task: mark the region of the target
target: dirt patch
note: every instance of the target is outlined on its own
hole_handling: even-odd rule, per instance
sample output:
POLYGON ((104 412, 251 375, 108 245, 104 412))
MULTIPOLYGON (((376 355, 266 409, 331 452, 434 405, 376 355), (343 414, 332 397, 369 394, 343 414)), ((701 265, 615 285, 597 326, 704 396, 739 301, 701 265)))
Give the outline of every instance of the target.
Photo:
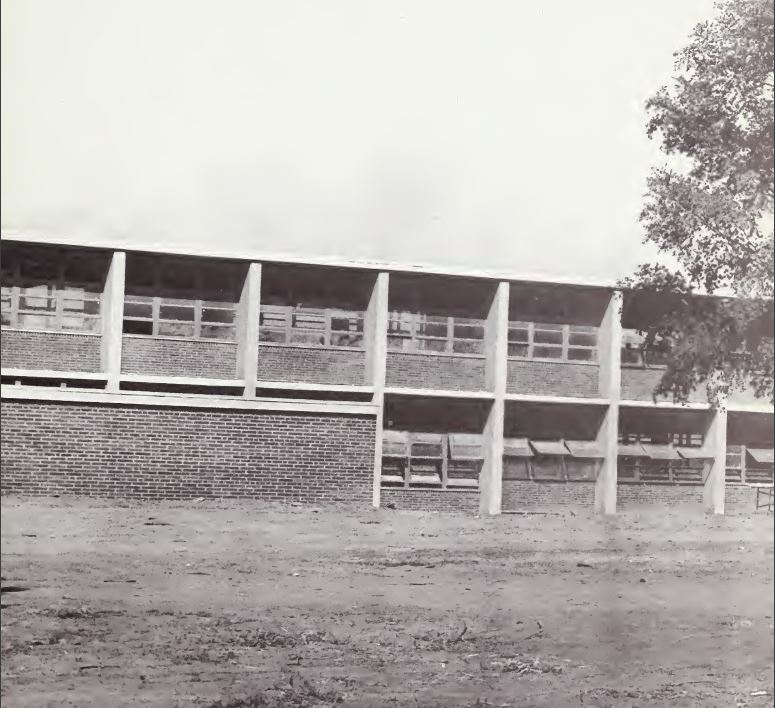
POLYGON ((64 705, 247 708, 255 706, 424 706, 661 707, 720 705, 752 708, 772 705, 773 553, 772 518, 717 518, 673 512, 632 513, 604 519, 587 515, 512 515, 494 520, 407 512, 288 509, 245 503, 119 505, 63 498, 55 500, 2 500, 3 584, 27 587, 27 592, 3 594, 2 629, 2 705, 11 708, 64 705))

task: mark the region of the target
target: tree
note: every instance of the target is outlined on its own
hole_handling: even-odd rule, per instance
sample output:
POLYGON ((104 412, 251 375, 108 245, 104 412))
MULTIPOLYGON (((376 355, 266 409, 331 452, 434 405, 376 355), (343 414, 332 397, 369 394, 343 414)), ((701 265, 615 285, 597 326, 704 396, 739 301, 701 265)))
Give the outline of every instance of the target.
POLYGON ((621 285, 632 289, 627 297, 659 303, 645 329, 644 349, 662 351, 668 363, 654 396, 667 395, 684 402, 692 391, 704 383, 711 401, 717 403, 720 394, 752 385, 757 396, 773 398, 773 124, 775 120, 773 104, 773 5, 767 0, 728 0, 717 4, 718 16, 695 27, 689 45, 675 55, 676 76, 671 87, 663 87, 647 101, 649 138, 658 138, 671 163, 652 170, 647 181, 646 203, 639 218, 645 230, 644 242, 651 242, 677 262, 678 270, 658 264, 645 264, 621 285))

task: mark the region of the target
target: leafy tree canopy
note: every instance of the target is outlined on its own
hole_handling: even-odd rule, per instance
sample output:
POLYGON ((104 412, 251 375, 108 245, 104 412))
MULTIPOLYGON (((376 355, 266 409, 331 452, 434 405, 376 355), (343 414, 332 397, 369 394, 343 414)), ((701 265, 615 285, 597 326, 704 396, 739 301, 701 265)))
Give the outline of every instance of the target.
POLYGON ((695 27, 689 45, 675 55, 676 75, 671 86, 662 88, 647 101, 647 135, 661 141, 661 148, 670 158, 670 164, 653 169, 648 179, 646 201, 640 217, 646 239, 679 263, 678 271, 659 264, 643 264, 635 274, 620 284, 632 289, 627 298, 658 302, 645 326, 645 349, 663 350, 668 362, 655 396, 666 395, 683 402, 694 389, 705 383, 711 402, 717 402, 720 395, 752 384, 757 396, 773 399, 773 122, 773 6, 769 0, 728 0, 717 4, 718 16, 695 27), (693 297, 698 293, 716 297, 693 297))

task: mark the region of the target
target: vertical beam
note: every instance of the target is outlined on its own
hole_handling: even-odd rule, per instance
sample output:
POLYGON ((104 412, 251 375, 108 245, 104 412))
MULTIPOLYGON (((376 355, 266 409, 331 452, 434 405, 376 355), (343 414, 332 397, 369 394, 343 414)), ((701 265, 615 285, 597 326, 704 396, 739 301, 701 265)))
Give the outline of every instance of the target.
POLYGON ((600 396, 608 399, 608 406, 597 439, 603 449, 603 458, 596 483, 595 494, 595 512, 603 514, 615 514, 617 501, 618 426, 619 420, 619 405, 621 393, 621 354, 622 334, 621 315, 623 299, 621 291, 613 291, 598 333, 599 387, 600 396))
POLYGON ((387 345, 388 300, 389 273, 379 273, 375 281, 367 309, 364 316, 364 344, 366 352, 365 361, 365 384, 384 389, 387 345))
POLYGON ((485 382, 487 390, 495 395, 490 409, 483 436, 484 450, 484 457, 480 479, 480 514, 485 515, 501 514, 505 400, 507 377, 507 350, 509 295, 509 283, 504 281, 498 284, 485 324, 484 342, 486 358, 485 363, 485 382))
POLYGON ((259 335, 261 272, 262 267, 260 263, 250 263, 245 278, 237 310, 237 320, 236 333, 238 346, 237 363, 237 376, 245 381, 243 396, 247 398, 254 398, 256 394, 259 352, 259 335))
POLYGON ((101 305, 102 334, 101 341, 101 360, 102 370, 107 376, 107 391, 119 391, 121 367, 123 318, 126 263, 126 252, 116 251, 112 255, 103 293, 101 305))
POLYGON ((725 489, 727 434, 727 419, 726 400, 720 400, 717 408, 711 411, 709 420, 705 435, 704 444, 713 454, 707 478, 705 480, 703 491, 703 499, 706 512, 712 514, 725 514, 725 489))
POLYGON ((384 391, 386 375, 389 280, 389 273, 381 272, 377 276, 364 319, 364 342, 366 350, 365 365, 365 383, 374 387, 372 402, 377 405, 374 457, 372 497, 372 505, 377 509, 380 505, 382 454, 382 436, 384 425, 384 391))

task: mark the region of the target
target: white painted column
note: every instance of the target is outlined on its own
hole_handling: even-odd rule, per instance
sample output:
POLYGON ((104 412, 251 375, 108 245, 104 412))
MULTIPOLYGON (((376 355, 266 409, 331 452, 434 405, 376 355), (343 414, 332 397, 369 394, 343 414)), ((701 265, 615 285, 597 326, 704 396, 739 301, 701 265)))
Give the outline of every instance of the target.
POLYGON ((112 255, 101 302, 102 314, 101 360, 102 370, 107 376, 107 390, 115 392, 120 389, 120 381, 122 350, 123 317, 126 267, 126 252, 116 251, 112 255))
POLYGON ((256 394, 258 361, 259 355, 259 335, 261 272, 262 267, 260 263, 250 263, 245 278, 240 299, 237 310, 237 338, 238 346, 237 373, 238 377, 244 380, 244 388, 243 397, 248 398, 255 398, 256 394))
POLYGON ((378 273, 364 320, 364 341, 366 349, 365 374, 366 384, 374 387, 372 402, 377 406, 374 455, 372 504, 376 509, 380 506, 381 494, 382 441, 384 422, 384 391, 386 375, 388 313, 389 276, 387 272, 378 273))
POLYGON ((603 459, 596 483, 595 494, 595 511, 604 514, 615 514, 617 502, 618 425, 619 421, 619 406, 621 394, 621 357, 622 335, 621 315, 623 300, 621 291, 614 291, 612 295, 602 321, 598 336, 599 380, 599 391, 601 398, 608 398, 608 406, 597 439, 603 450, 603 459))
POLYGON ((713 514, 725 514, 725 493, 727 434, 727 419, 726 400, 720 400, 717 409, 711 411, 708 426, 705 434, 704 445, 713 452, 714 456, 710 461, 710 465, 703 489, 703 499, 706 512, 713 514))
POLYGON ((507 348, 508 328, 509 282, 500 282, 497 287, 485 325, 485 377, 486 387, 494 396, 483 435, 484 457, 480 479, 480 514, 485 515, 501 514, 505 402, 507 375, 507 348))

